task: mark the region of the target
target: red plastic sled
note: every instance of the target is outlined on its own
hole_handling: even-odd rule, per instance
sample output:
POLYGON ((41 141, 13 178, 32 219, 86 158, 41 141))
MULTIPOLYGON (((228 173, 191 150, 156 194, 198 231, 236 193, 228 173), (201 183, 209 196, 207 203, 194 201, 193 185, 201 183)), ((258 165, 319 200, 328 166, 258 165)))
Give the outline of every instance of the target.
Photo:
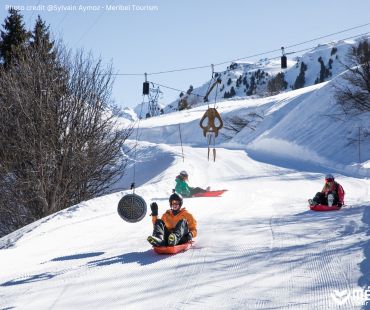
POLYGON ((340 208, 336 205, 331 206, 319 204, 314 206, 309 206, 310 209, 314 211, 334 211, 342 209, 340 208))
POLYGON ((218 197, 222 195, 223 193, 227 191, 228 190, 217 190, 213 191, 209 191, 201 193, 194 194, 192 197, 218 197))
POLYGON ((186 251, 191 247, 193 242, 188 242, 183 244, 172 246, 155 246, 153 247, 154 251, 158 254, 177 254, 177 253, 186 251))

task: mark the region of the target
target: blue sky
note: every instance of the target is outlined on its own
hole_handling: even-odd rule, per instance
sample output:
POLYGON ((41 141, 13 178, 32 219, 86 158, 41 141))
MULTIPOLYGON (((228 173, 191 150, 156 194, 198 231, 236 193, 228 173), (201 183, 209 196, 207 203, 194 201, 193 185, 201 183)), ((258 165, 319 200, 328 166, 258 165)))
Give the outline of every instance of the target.
MULTIPOLYGON (((360 25, 370 23, 370 1, 366 0, 309 0, 261 0, 257 1, 239 0, 220 1, 212 0, 187 0, 183 1, 171 0, 104 0, 100 1, 90 0, 47 0, 12 1, 4 0, 0 8, 0 19, 2 24, 7 15, 8 5, 19 5, 26 26, 31 29, 38 14, 48 23, 55 38, 62 38, 65 44, 74 49, 82 48, 103 59, 107 63, 112 62, 115 72, 124 73, 142 73, 142 76, 116 76, 114 85, 113 98, 118 105, 134 107, 142 101, 142 83, 144 79, 144 72, 154 72, 191 67, 208 65, 277 49, 360 25), (121 6, 119 10, 109 10, 111 5, 121 6), (67 7, 76 6, 72 11, 67 7), (91 10, 94 5, 100 7, 91 10)), ((198 86, 210 79, 211 67, 204 69, 167 74, 149 76, 148 80, 175 88, 186 90, 190 84, 198 86)), ((288 52, 370 31, 370 24, 368 26, 320 40, 286 51, 288 52)), ((161 102, 168 103, 178 97, 178 92, 162 88, 164 95, 161 102)), ((220 71, 226 68, 227 64, 214 68, 220 71)), ((269 57, 280 56, 277 52, 265 56, 269 57)), ((262 57, 255 57, 247 60, 255 61, 262 57)))

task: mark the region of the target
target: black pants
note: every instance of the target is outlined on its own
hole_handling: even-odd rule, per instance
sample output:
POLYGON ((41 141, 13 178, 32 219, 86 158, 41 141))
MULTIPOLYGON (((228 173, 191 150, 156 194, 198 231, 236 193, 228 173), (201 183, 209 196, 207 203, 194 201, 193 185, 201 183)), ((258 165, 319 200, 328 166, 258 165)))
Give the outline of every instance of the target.
POLYGON ((207 191, 199 187, 192 187, 194 188, 190 188, 190 193, 189 195, 190 197, 194 195, 195 194, 206 192, 207 191))
POLYGON ((157 219, 154 225, 153 236, 165 241, 165 244, 168 244, 168 237, 172 232, 176 235, 178 242, 175 244, 181 244, 186 243, 189 239, 189 230, 187 220, 183 219, 178 222, 173 230, 169 230, 165 225, 164 221, 160 220, 162 219, 157 219))
MULTIPOLYGON (((328 201, 327 196, 323 193, 318 191, 313 199, 316 203, 324 205, 328 205, 328 201)), ((334 200, 333 205, 337 205, 339 200, 338 197, 337 193, 328 192, 334 195, 334 200)))

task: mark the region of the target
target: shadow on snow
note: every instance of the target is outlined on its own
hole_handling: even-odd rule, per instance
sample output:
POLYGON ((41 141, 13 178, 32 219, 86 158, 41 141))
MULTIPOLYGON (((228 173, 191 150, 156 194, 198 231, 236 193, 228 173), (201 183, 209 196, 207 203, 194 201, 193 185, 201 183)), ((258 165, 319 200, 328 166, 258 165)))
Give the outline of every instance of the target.
POLYGON ((11 280, 4 283, 0 285, 1 286, 5 287, 7 286, 11 286, 29 283, 37 282, 41 281, 48 280, 55 277, 58 274, 48 273, 42 273, 40 274, 34 275, 27 277, 24 278, 11 280))
POLYGON ((171 255, 159 255, 155 254, 153 250, 148 250, 144 252, 133 252, 127 253, 120 255, 93 261, 86 264, 91 267, 104 266, 115 264, 122 264, 137 263, 142 266, 152 264, 164 259, 171 255))
MULTIPOLYGON (((358 282, 359 286, 367 290, 370 285, 370 239, 365 242, 365 243, 363 247, 363 251, 364 257, 363 261, 360 264, 360 270, 362 274, 358 282)), ((368 205, 369 206, 365 206, 362 221, 366 226, 367 229, 366 236, 370 236, 370 206, 368 205)), ((364 309, 370 309, 370 306, 368 301, 364 307, 364 309)))
POLYGON ((64 261, 69 260, 82 259, 97 256, 99 256, 105 253, 103 252, 93 252, 91 253, 84 253, 71 255, 65 256, 57 257, 51 260, 52 261, 64 261))

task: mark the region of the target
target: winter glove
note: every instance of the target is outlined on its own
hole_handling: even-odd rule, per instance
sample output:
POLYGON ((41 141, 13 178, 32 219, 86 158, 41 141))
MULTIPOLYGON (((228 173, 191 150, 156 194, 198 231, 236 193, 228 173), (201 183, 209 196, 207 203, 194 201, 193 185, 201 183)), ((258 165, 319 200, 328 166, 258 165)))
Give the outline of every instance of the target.
POLYGON ((337 207, 340 208, 344 205, 343 204, 342 202, 338 202, 337 207))
POLYGON ((152 210, 151 216, 158 216, 158 206, 156 202, 154 202, 150 204, 151 212, 152 210))

